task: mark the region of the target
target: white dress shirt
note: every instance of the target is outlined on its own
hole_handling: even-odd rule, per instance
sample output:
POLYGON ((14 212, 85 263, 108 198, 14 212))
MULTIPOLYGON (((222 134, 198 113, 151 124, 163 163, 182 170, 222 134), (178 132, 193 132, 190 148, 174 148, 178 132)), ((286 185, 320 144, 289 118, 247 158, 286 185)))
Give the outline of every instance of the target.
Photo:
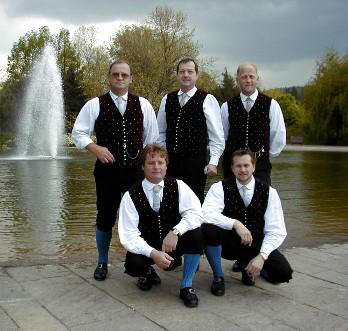
MULTIPOLYGON (((214 96, 208 93, 203 103, 203 110, 206 120, 208 135, 209 139, 210 157, 209 165, 210 164, 217 166, 219 161, 219 159, 224 150, 225 146, 224 135, 223 129, 221 121, 220 110, 218 102, 214 96)), ((159 139, 158 141, 160 145, 165 146, 166 142, 166 135, 167 127, 165 110, 167 95, 165 95, 162 99, 157 117, 158 124, 159 130, 159 139)), ((186 92, 186 103, 196 92, 198 88, 194 87, 190 91, 186 92)), ((178 94, 179 102, 181 101, 181 95, 185 92, 179 90, 178 94)))
MULTIPOLYGON (((271 157, 277 157, 286 145, 286 130, 283 115, 280 106, 276 100, 272 99, 271 102, 269 111, 270 125, 270 150, 269 152, 271 157)), ((229 118, 228 105, 226 101, 221 107, 221 116, 225 139, 227 142, 230 127, 229 118)), ((252 100, 252 106, 257 98, 258 94, 258 90, 257 90, 250 96, 249 96, 252 100)), ((240 92, 240 97, 245 108, 246 105, 246 100, 247 96, 240 92)))
MULTIPOLYGON (((72 132, 72 138, 74 143, 78 149, 83 150, 88 145, 93 142, 91 138, 94 131, 95 122, 99 115, 100 109, 99 98, 97 97, 90 100, 83 106, 76 119, 72 132)), ((143 125, 144 129, 143 142, 143 146, 156 142, 158 138, 158 127, 154 110, 148 100, 142 97, 139 97, 140 104, 143 115, 143 125)), ((128 97, 128 92, 116 101, 118 97, 114 93, 109 91, 111 97, 123 117, 126 108, 128 97)))
MULTIPOLYGON (((153 249, 141 236, 141 234, 138 228, 139 220, 139 215, 131 198, 128 191, 124 195, 121 201, 119 211, 118 232, 121 244, 129 251, 135 254, 141 254, 149 257, 153 249)), ((177 180, 179 197, 179 212, 181 216, 181 220, 175 227, 179 232, 181 236, 188 231, 200 227, 203 221, 203 217, 201 209, 200 201, 187 184, 180 180, 177 180)), ((162 186, 162 190, 160 192, 160 197, 162 202, 164 182, 163 180, 158 184, 154 184, 145 179, 142 182, 142 187, 151 207, 153 206, 153 189, 154 185, 158 185, 162 186)))
MULTIPOLYGON (((264 233, 265 234, 260 251, 268 255, 282 244, 287 234, 286 230, 281 202, 277 192, 274 188, 270 187, 269 190, 269 195, 267 208, 264 217, 265 222, 264 233)), ((206 223, 213 224, 223 229, 232 230, 234 223, 236 220, 223 215, 222 212, 225 208, 224 201, 224 191, 221 181, 212 185, 207 194, 204 202, 202 208, 204 219, 206 223)), ((252 179, 246 186, 246 199, 249 205, 253 196, 255 187, 255 180, 253 176, 252 179)), ((237 186, 240 192, 243 185, 236 180, 237 186)))

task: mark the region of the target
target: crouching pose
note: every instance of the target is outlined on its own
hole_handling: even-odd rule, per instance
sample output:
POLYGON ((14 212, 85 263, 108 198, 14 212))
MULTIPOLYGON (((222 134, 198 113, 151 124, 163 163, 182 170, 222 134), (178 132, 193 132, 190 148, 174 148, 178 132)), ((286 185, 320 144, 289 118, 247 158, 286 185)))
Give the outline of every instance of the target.
POLYGON ((240 263, 242 275, 242 282, 246 285, 255 285, 254 276, 258 273, 271 283, 289 282, 292 277, 292 270, 287 260, 277 249, 282 243, 286 236, 286 232, 280 199, 275 189, 253 177, 256 160, 254 154, 248 150, 237 150, 232 155, 232 171, 236 177, 231 177, 212 185, 203 204, 203 214, 206 222, 202 226, 202 232, 205 239, 205 252, 213 272, 214 277, 211 287, 211 291, 214 295, 221 296, 225 293, 224 276, 221 265, 221 257, 228 259, 237 259, 240 263))
POLYGON ((126 273, 134 277, 138 277, 137 286, 142 290, 150 290, 152 286, 161 283, 160 279, 152 265, 156 264, 160 269, 171 270, 181 264, 181 256, 184 255, 183 277, 181 281, 180 297, 188 307, 196 307, 198 303, 198 298, 192 286, 193 279, 200 260, 200 256, 203 251, 203 245, 200 227, 203 220, 200 203, 197 197, 193 192, 183 181, 165 177, 167 168, 168 160, 166 149, 154 144, 144 147, 142 158, 144 175, 145 179, 132 187, 121 199, 118 228, 120 240, 127 251, 125 265, 126 273))

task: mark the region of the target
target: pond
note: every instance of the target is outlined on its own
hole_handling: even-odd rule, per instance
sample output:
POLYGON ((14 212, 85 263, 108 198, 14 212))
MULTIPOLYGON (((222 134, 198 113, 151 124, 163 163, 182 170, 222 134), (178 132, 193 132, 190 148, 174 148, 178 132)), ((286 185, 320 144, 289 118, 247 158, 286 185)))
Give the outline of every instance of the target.
MULTIPOLYGON (((33 263, 49 260, 59 260, 79 258, 95 259, 95 191, 93 173, 94 158, 87 153, 82 153, 71 147, 67 152, 67 157, 57 159, 25 160, 18 160, 8 157, 4 153, 0 155, 0 264, 18 263, 33 263)), ((283 247, 308 246, 346 241, 348 236, 348 153, 340 152, 332 152, 284 151, 279 157, 273 160, 272 183, 277 190, 282 200, 288 235, 283 247)), ((112 254, 119 256, 122 251, 116 234, 112 243, 112 254)), ((210 184, 220 178, 213 178, 207 185, 207 189, 210 184)))

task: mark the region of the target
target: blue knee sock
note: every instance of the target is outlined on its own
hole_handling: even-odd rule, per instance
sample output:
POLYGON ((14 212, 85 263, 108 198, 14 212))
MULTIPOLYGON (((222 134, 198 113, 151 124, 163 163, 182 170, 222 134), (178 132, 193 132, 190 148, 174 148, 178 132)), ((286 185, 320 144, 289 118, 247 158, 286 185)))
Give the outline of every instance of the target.
POLYGON ((112 236, 112 231, 106 232, 104 232, 98 229, 96 229, 96 240, 98 252, 98 263, 108 263, 108 256, 109 248, 112 236))
POLYGON ((197 266, 199 265, 200 259, 200 255, 198 254, 184 254, 183 278, 181 282, 181 288, 190 287, 192 287, 192 284, 193 278, 196 272, 197 266))
POLYGON ((222 249, 221 245, 217 246, 206 246, 205 249, 205 253, 207 257, 209 263, 212 269, 215 280, 216 279, 220 277, 224 277, 224 274, 222 270, 221 261, 221 253, 222 249))

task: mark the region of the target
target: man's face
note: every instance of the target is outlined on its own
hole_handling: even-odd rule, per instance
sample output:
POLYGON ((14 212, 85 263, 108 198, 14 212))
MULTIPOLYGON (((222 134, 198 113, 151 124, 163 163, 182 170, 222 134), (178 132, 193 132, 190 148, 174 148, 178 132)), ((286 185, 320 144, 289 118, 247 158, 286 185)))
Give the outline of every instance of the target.
POLYGON ((198 75, 195 70, 195 65, 193 61, 190 61, 186 63, 182 63, 179 65, 179 69, 177 74, 177 78, 180 85, 180 89, 184 92, 187 92, 193 88, 198 78, 198 75))
POLYGON ((250 181, 252 176, 255 169, 255 165, 252 163, 250 155, 245 155, 241 156, 235 156, 233 159, 232 171, 241 184, 248 184, 250 181))
POLYGON ((121 95, 125 94, 128 90, 129 86, 132 81, 132 77, 130 73, 130 68, 128 64, 124 63, 120 63, 118 64, 114 64, 111 69, 109 74, 108 79, 110 86, 111 91, 116 94, 121 95))
POLYGON ((147 154, 145 162, 143 168, 145 178, 152 183, 157 184, 162 181, 166 174, 167 168, 167 163, 165 158, 163 157, 158 153, 154 152, 155 153, 151 153, 147 154))
POLYGON ((245 65, 240 68, 240 69, 239 73, 236 78, 237 83, 241 90, 243 94, 248 96, 252 95, 255 91, 259 80, 259 78, 256 71, 254 67, 250 65, 245 65))

